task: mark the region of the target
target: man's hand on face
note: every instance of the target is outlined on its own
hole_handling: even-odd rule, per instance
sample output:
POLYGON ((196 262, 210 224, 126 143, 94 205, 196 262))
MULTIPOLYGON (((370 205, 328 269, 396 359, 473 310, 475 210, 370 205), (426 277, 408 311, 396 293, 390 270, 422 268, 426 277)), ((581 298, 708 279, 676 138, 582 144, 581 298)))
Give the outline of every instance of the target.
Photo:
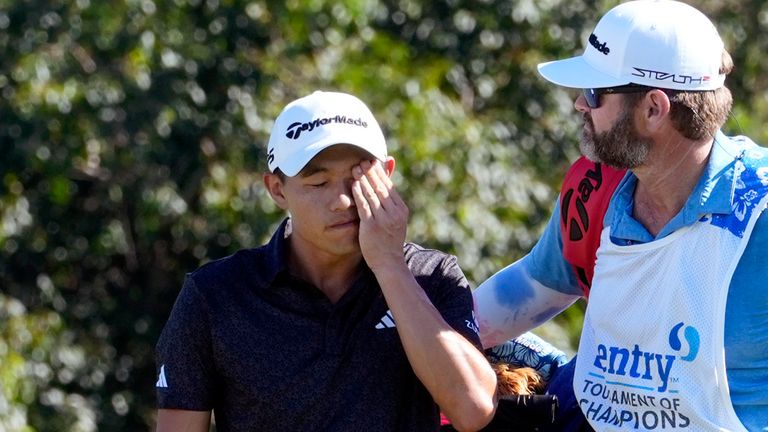
POLYGON ((396 191, 392 182, 380 161, 366 161, 353 168, 353 175, 355 180, 352 186, 352 193, 360 220, 359 233, 359 240, 362 253, 367 264, 374 271, 404 264, 403 252, 409 209, 396 191))

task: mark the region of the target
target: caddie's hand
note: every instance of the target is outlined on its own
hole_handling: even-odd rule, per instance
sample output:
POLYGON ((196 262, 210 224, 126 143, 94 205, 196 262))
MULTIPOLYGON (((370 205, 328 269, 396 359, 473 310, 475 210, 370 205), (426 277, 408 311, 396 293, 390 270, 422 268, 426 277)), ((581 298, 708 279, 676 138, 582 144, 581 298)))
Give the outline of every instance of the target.
POLYGON ((409 209, 395 189, 393 183, 385 171, 381 161, 364 162, 352 169, 355 180, 352 185, 352 193, 360 220, 359 233, 359 240, 362 253, 369 267, 374 271, 393 265, 400 265, 404 264, 403 251, 403 244, 405 239, 409 209))

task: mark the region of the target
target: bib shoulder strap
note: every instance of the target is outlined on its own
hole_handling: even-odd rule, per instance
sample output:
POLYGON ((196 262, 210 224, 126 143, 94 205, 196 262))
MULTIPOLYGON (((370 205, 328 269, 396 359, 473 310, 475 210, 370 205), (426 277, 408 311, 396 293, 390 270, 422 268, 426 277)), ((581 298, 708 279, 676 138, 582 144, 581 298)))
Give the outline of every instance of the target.
POLYGON ((626 172, 593 162, 582 156, 570 168, 566 175, 561 189, 560 202, 560 225, 564 258, 573 267, 583 292, 588 296, 596 258, 596 252, 599 246, 604 216, 613 193, 626 172))

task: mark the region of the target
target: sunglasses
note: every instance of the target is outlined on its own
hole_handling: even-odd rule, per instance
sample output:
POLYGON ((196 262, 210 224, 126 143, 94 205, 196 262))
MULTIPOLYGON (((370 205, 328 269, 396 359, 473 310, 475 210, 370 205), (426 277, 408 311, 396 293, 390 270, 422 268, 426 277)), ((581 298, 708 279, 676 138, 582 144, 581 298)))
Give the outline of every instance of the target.
POLYGON ((600 95, 605 94, 639 93, 643 92, 647 92, 655 88, 636 84, 629 84, 621 86, 602 88, 597 88, 583 89, 583 94, 587 104, 592 110, 600 107, 600 95))

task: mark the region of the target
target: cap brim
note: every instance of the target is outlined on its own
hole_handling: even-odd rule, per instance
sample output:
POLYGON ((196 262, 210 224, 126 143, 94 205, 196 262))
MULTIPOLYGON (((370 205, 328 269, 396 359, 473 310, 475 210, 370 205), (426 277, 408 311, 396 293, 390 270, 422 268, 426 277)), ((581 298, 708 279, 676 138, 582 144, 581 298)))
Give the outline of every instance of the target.
POLYGON ((565 87, 582 89, 611 87, 629 84, 626 78, 622 79, 604 73, 589 65, 582 56, 579 56, 570 58, 538 64, 538 71, 544 78, 553 83, 565 87))
MULTIPOLYGON (((354 141, 359 140, 359 136, 351 135, 347 137, 337 135, 326 137, 304 148, 299 154, 277 167, 288 177, 296 176, 311 160, 321 152, 331 146, 344 144, 357 147, 367 152, 374 158, 384 161, 387 155, 383 154, 376 155, 374 146, 355 143, 354 141)), ((383 145, 384 149, 387 146, 383 145)))

